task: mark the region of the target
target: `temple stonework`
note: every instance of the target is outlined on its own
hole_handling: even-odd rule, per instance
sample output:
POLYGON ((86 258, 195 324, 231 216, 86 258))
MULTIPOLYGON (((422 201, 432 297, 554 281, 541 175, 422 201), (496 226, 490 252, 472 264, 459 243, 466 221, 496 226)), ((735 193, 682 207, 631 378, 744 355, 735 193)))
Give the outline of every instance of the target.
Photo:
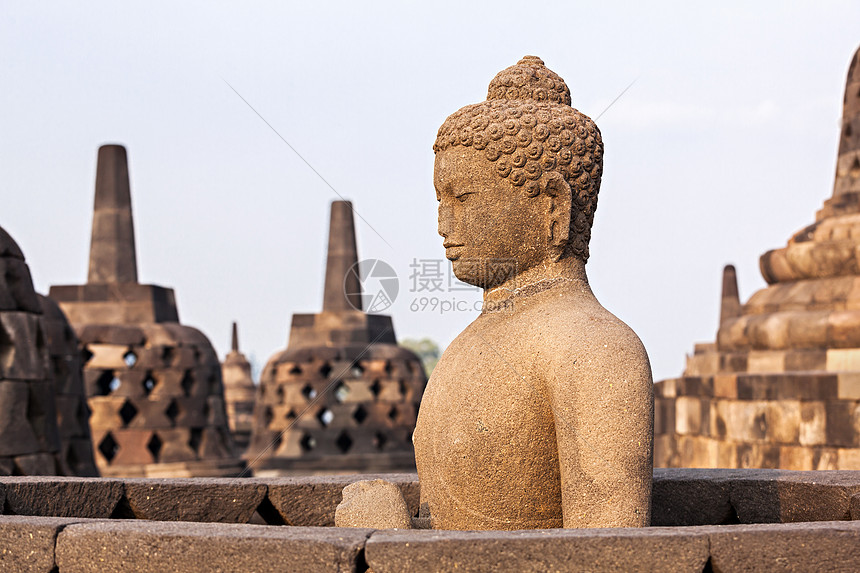
POLYGON ((0 227, 0 345, 0 475, 52 475, 64 473, 60 453, 60 441, 55 410, 54 387, 41 305, 33 286, 29 269, 19 245, 0 227))
POLYGON ((75 329, 84 352, 84 380, 90 408, 95 459, 102 475, 134 477, 172 476, 176 477, 237 475, 244 464, 235 456, 226 418, 220 364, 208 339, 199 330, 179 324, 173 289, 138 283, 126 149, 118 144, 99 148, 88 284, 51 287, 50 296, 57 301, 75 329))
POLYGON ((411 437, 426 379, 420 359, 412 352, 397 345, 391 317, 365 313, 360 278, 356 273, 357 255, 352 208, 348 201, 332 202, 323 306, 321 314, 294 314, 287 348, 272 357, 263 370, 257 392, 252 439, 246 458, 256 474, 327 473, 415 470, 411 437))
POLYGON ((734 267, 725 267, 719 330, 715 344, 697 344, 681 378, 656 384, 655 465, 685 467, 750 467, 796 469, 860 469, 860 50, 854 56, 848 72, 841 135, 833 194, 818 212, 814 223, 796 233, 785 247, 765 253, 760 260, 761 272, 768 285, 742 305, 739 300, 734 267))
POLYGON ((234 321, 232 331, 231 352, 226 356, 222 366, 222 375, 224 386, 224 395, 229 425, 238 450, 244 451, 249 443, 253 424, 253 413, 256 389, 252 376, 251 366, 245 355, 239 351, 237 325, 234 321))

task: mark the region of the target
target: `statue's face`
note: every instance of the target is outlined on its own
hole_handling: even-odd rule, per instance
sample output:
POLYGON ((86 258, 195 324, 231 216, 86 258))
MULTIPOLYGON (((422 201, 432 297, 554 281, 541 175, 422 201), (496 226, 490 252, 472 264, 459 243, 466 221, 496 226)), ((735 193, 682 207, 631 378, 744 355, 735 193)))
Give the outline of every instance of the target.
POLYGON ((549 199, 543 194, 530 198, 522 187, 516 187, 507 179, 496 174, 494 164, 486 159, 482 153, 470 147, 454 146, 436 154, 434 180, 438 202, 438 232, 443 238, 447 258, 452 261, 454 273, 461 281, 485 288, 493 288, 511 276, 510 270, 520 273, 545 261, 549 256, 548 214, 550 208, 549 199))

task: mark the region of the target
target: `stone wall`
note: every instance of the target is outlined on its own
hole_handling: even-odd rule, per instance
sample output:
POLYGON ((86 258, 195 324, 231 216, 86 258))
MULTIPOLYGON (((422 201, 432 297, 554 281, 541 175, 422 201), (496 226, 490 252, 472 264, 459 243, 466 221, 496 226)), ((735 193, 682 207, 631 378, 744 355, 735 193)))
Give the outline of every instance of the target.
MULTIPOLYGON (((446 531, 347 529, 331 527, 342 487, 366 475, 259 479, 212 479, 0 478, 0 495, 4 515, 0 516, 0 570, 56 572, 119 571, 199 571, 201 561, 212 571, 369 571, 377 573, 408 571, 576 571, 665 570, 669 571, 804 570, 850 571, 860 557, 860 486, 860 472, 796 472, 772 470, 713 470, 661 469, 654 476, 654 527, 639 529, 570 529, 468 532, 446 531)), ((417 511, 419 488, 415 474, 378 475, 399 485, 413 511, 417 511)))
POLYGON ((694 376, 662 381, 655 385, 655 466, 670 467, 777 468, 799 470, 857 469, 860 465, 860 372, 797 372, 763 374, 741 373, 694 376))

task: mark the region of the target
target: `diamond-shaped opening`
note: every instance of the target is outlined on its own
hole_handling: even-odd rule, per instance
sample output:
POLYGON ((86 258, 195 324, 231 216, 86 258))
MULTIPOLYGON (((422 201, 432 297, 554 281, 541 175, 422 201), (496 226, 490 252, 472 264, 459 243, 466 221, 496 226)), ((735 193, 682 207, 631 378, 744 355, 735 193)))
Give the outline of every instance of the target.
POLYGON ((154 433, 146 445, 147 448, 152 455, 155 460, 157 461, 161 450, 163 445, 163 441, 159 438, 157 433, 154 433))
POLYGON ((199 449, 202 442, 203 430, 200 428, 191 428, 188 444, 194 451, 199 453, 199 449))
POLYGON ((309 400, 313 400, 317 396, 317 392, 310 384, 306 384, 301 391, 305 398, 309 400))
POLYGON ((377 432, 374 436, 372 443, 377 450, 382 450, 387 442, 388 440, 384 434, 377 432))
POLYGON ((186 371, 181 381, 181 385, 183 392, 186 397, 190 396, 194 385, 194 380, 191 371, 186 371))
POLYGON ((332 366, 328 363, 330 362, 324 362, 320 368, 319 371, 322 377, 327 378, 331 372, 332 370, 332 366))
POLYGON ((123 425, 127 426, 137 414, 138 410, 130 401, 126 400, 123 404, 119 411, 119 415, 123 421, 123 425))
MULTIPOLYGON (((87 348, 83 348, 80 352, 81 359, 83 364, 85 364, 95 355, 87 348)), ((0 355, 2 355, 2 351, 0 351, 0 355)), ((1 347, 3 345, 1 344, 0 344, 1 347)))
POLYGON ((334 419, 334 415, 332 411, 327 408, 325 408, 319 412, 316 417, 319 420, 323 427, 328 427, 334 419))
POLYGON ((110 395, 111 391, 119 387, 119 382, 112 371, 104 371, 98 378, 96 381, 95 388, 98 396, 105 396, 110 395), (113 380, 117 380, 116 384, 113 380))
POLYGON ((382 389, 380 381, 377 379, 378 380, 374 380, 370 387, 370 389, 376 399, 378 397, 382 389))
POLYGON ((395 422, 398 416, 398 411, 396 406, 392 406, 387 414, 389 419, 395 422))
POLYGON ((118 451, 119 446, 109 431, 98 445, 98 449, 100 452, 109 463, 114 459, 118 451))
POLYGON ((346 431, 342 431, 338 437, 335 441, 335 444, 342 453, 346 453, 351 447, 354 442, 346 431))
POLYGON ((273 413, 272 408, 267 406, 264 411, 264 417, 265 427, 268 427, 271 423, 273 419, 273 413))
POLYGON ((130 350, 124 354, 123 359, 127 367, 132 368, 137 362, 137 357, 135 353, 130 350))
POLYGON ((301 367, 297 364, 296 364, 287 372, 291 375, 298 375, 302 373, 302 371, 301 367))
POLYGON ((393 369, 392 364, 390 360, 386 360, 384 367, 384 372, 385 370, 386 374, 390 375, 393 369))
POLYGON ((352 414, 353 419, 359 424, 362 424, 366 420, 369 415, 367 411, 363 406, 359 405, 352 414))
POLYGON ((341 403, 345 401, 349 395, 350 391, 347 385, 340 381, 336 386, 334 390, 334 395, 336 400, 341 403))
POLYGON ((364 370, 360 363, 356 362, 351 365, 350 370, 350 374, 352 377, 359 378, 363 376, 364 370))
POLYGON ((406 395, 408 390, 405 382, 403 379, 399 379, 398 382, 398 389, 401 396, 405 396, 406 395))
POLYGON ((275 392, 279 400, 279 402, 283 402, 283 400, 285 393, 284 387, 279 385, 276 389, 275 392))
POLYGON ((161 353, 161 359, 163 363, 167 366, 171 366, 175 355, 175 349, 172 347, 163 347, 161 353))
POLYGON ((288 420, 292 420, 296 418, 297 416, 294 410, 292 409, 290 409, 288 413, 284 417, 288 420))
POLYGON ((314 437, 307 434, 304 434, 300 440, 299 444, 303 451, 308 452, 314 449, 317 445, 316 439, 314 437))
POLYGON ((175 400, 171 400, 170 404, 166 410, 165 409, 165 414, 174 426, 176 425, 176 421, 180 414, 180 409, 175 400))
POLYGON ((846 138, 850 138, 853 132, 852 133, 852 128, 850 123, 847 123, 846 125, 845 132, 845 136, 846 138))
POLYGON ((155 387, 157 383, 153 376, 151 372, 147 372, 147 374, 142 383, 144 391, 144 393, 148 396, 152 391, 155 387))

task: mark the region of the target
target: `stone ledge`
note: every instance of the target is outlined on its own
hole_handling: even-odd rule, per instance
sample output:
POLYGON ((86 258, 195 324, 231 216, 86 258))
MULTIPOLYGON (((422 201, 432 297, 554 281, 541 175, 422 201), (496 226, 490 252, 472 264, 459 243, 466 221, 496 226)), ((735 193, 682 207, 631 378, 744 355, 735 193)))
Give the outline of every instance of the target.
POLYGON ((59 573, 113 572, 124 573, 162 571, 181 572, 218 571, 291 571, 324 572, 363 571, 363 547, 372 530, 356 529, 293 527, 200 523, 192 525, 173 522, 103 521, 95 523, 69 525, 59 533, 56 543, 56 560, 59 573))

